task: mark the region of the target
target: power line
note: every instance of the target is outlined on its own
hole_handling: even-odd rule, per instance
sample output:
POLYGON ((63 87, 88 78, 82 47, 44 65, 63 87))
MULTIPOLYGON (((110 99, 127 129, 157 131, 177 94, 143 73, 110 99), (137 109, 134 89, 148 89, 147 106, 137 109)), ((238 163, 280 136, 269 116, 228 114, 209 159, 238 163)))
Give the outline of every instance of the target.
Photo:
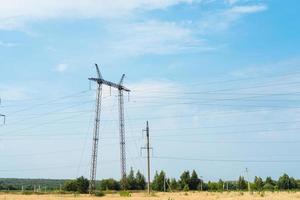
POLYGON ((182 140, 166 139, 168 140, 162 139, 154 139, 155 141, 164 142, 188 143, 189 144, 193 143, 202 144, 299 144, 300 142, 300 141, 295 140, 289 141, 260 141, 262 140, 256 141, 208 141, 190 140, 182 140))
POLYGON ((47 167, 36 168, 32 168, 16 169, 0 169, 0 172, 17 172, 32 171, 40 171, 52 169, 58 169, 67 168, 65 169, 75 168, 75 166, 73 165, 63 165, 59 166, 55 166, 47 167))
MULTIPOLYGON (((88 104, 94 101, 90 100, 89 101, 85 101, 70 105, 60 108, 52 110, 52 111, 36 114, 35 116, 23 118, 24 119, 20 119, 10 122, 16 124, 23 124, 21 123, 19 122, 25 122, 32 119, 36 119, 42 117, 51 115, 55 114, 59 114, 59 111, 64 111, 69 109, 72 108, 88 104)), ((68 113, 84 113, 85 111, 81 112, 83 111, 78 112, 80 111, 72 111, 68 113)))
MULTIPOLYGON (((64 169, 62 168, 70 169, 74 169, 78 166, 74 165, 55 165, 57 166, 53 165, 55 166, 44 167, 30 168, 14 169, 0 169, 0 172, 15 172, 32 171, 39 171, 53 169, 64 169)), ((102 164, 108 164, 112 163, 119 162, 119 160, 100 160, 104 163, 102 164)), ((135 157, 135 159, 140 159, 137 157, 135 157)), ((82 165, 85 166, 90 166, 88 165, 82 165)))
POLYGON ((249 126, 254 127, 252 126, 262 125, 285 124, 289 124, 291 123, 295 125, 295 123, 300 123, 300 120, 297 120, 293 121, 281 121, 273 122, 275 121, 269 122, 260 122, 256 123, 238 124, 223 125, 213 126, 203 126, 195 128, 190 128, 192 127, 186 128, 178 128, 174 129, 170 128, 152 129, 155 131, 168 131, 185 130, 192 130, 209 129, 221 128, 236 127, 242 127, 249 126))
MULTIPOLYGON (((267 105, 249 104, 229 104, 211 103, 205 103, 197 101, 193 101, 195 102, 189 102, 171 103, 166 103, 162 104, 162 103, 159 104, 151 102, 138 102, 140 103, 144 104, 143 105, 132 107, 129 108, 147 107, 148 108, 159 107, 163 107, 182 106, 191 106, 195 105, 199 106, 203 106, 208 107, 206 106, 221 107, 226 107, 242 108, 246 109, 245 108, 249 109, 249 108, 253 109, 254 108, 264 108, 275 109, 273 108, 281 109, 296 108, 300 108, 300 106, 286 105, 267 105)), ((206 102, 210 102, 212 101, 208 101, 206 102)))
MULTIPOLYGON (((256 85, 247 87, 235 88, 218 89, 216 90, 198 91, 185 91, 179 93, 183 94, 212 94, 218 92, 235 91, 245 90, 261 88, 279 86, 293 85, 297 85, 300 84, 300 82, 298 81, 292 81, 294 82, 276 83, 261 85, 256 85)), ((153 93, 159 94, 163 93, 164 94, 177 94, 178 92, 167 91, 153 90, 148 90, 153 93)), ((140 90, 132 90, 137 92, 140 90)), ((141 89, 140 91, 142 91, 141 89)))
MULTIPOLYGON (((222 125, 216 126, 205 126, 193 128, 191 127, 175 128, 177 129, 165 128, 155 129, 155 128, 152 130, 159 131, 170 131, 187 130, 191 130, 212 129, 220 128, 237 127, 241 127, 252 126, 250 127, 261 125, 271 125, 275 124, 277 125, 281 124, 300 123, 300 121, 296 120, 294 121, 290 121, 262 122, 255 123, 239 124, 222 125)), ((18 132, 18 134, 22 133, 22 131, 27 130, 29 130, 33 128, 39 127, 50 124, 50 125, 60 123, 66 124, 67 123, 79 123, 83 121, 78 121, 74 120, 69 122, 64 120, 71 119, 72 119, 77 116, 81 116, 81 115, 80 111, 79 113, 74 115, 50 121, 44 123, 36 124, 36 125, 20 129, 13 130, 7 133, 11 133, 18 132)), ((193 115, 175 115, 156 117, 149 117, 147 118, 153 120, 168 119, 181 118, 194 117, 198 115, 194 114, 191 114, 193 115)), ((146 118, 146 115, 145 117, 135 118, 128 119, 128 120, 132 121, 143 120, 143 122, 146 118)), ((101 121, 111 122, 118 121, 115 119, 104 119, 101 121)), ((271 130, 267 130, 265 131, 269 131, 271 130)), ((294 129, 297 130, 299 129, 294 129)))
POLYGON ((232 159, 211 159, 193 158, 179 157, 161 156, 155 156, 152 158, 156 159, 169 160, 189 161, 193 161, 210 162, 221 162, 238 163, 300 163, 300 160, 254 160, 232 159))
POLYGON ((154 138, 166 137, 173 136, 194 136, 207 135, 212 136, 229 135, 238 135, 248 133, 264 133, 268 132, 268 133, 272 132, 281 131, 285 131, 294 130, 292 131, 300 130, 300 128, 291 128, 289 129, 282 129, 268 130, 270 129, 263 130, 259 130, 243 131, 229 132, 213 133, 190 133, 182 135, 176 134, 167 134, 156 136, 158 135, 151 136, 154 138))
POLYGON ((31 130, 33 128, 40 127, 44 125, 51 124, 55 123, 60 122, 60 123, 64 121, 62 120, 73 118, 76 116, 78 116, 78 114, 76 114, 74 115, 58 119, 52 120, 51 121, 39 124, 27 127, 26 127, 22 129, 12 130, 5 133, 7 134, 16 132, 20 133, 19 132, 26 130, 31 130))
POLYGON ((89 131, 90 133, 91 124, 93 120, 92 121, 93 116, 91 114, 89 122, 89 127, 88 125, 87 129, 84 142, 83 147, 81 151, 81 153, 79 161, 77 170, 76 177, 78 177, 80 169, 81 169, 82 162, 84 154, 84 153, 86 149, 88 139, 89 131))
POLYGON ((37 107, 52 104, 50 103, 54 103, 58 101, 66 99, 71 98, 79 94, 83 94, 89 92, 89 90, 83 90, 85 91, 78 92, 71 95, 68 95, 56 98, 52 100, 42 103, 40 103, 33 105, 30 106, 19 110, 14 111, 12 114, 14 114, 26 111, 31 110, 37 107))
MULTIPOLYGON (((225 92, 227 93, 214 93, 204 94, 207 96, 201 96, 201 100, 202 99, 205 97, 216 96, 216 95, 221 96, 219 95, 234 96, 241 96, 243 97, 218 99, 216 100, 232 100, 248 98, 256 98, 272 96, 296 96, 300 95, 300 92, 296 92, 280 93, 255 93, 231 93, 225 92)), ((156 95, 157 94, 152 94, 151 96, 148 94, 143 95, 139 95, 133 96, 135 100, 136 99, 169 99, 195 99, 195 97, 189 97, 186 95, 198 95, 200 94, 196 92, 194 93, 184 94, 186 96, 180 96, 179 98, 177 94, 168 94, 168 93, 156 95)), ((178 92, 178 94, 182 94, 181 92, 178 92)), ((214 101, 216 98, 213 98, 214 101)), ((212 100, 210 99, 205 99, 208 100, 212 100)))
MULTIPOLYGON (((204 86, 210 85, 219 84, 229 83, 242 81, 249 80, 253 80, 261 78, 262 77, 248 77, 246 78, 240 78, 234 79, 220 80, 205 82, 196 82, 189 84, 185 83, 186 85, 191 86, 195 86, 199 85, 204 86)), ((294 76, 298 74, 300 74, 300 71, 295 71, 291 73, 280 74, 276 75, 269 75, 267 78, 268 83, 270 81, 269 78, 279 78, 279 80, 290 76, 294 76)), ((135 91, 143 91, 141 90, 132 90, 135 91)), ((172 87, 174 88, 178 87, 176 86, 172 87)), ((154 90, 150 90, 148 91, 152 91, 154 90)), ((224 75, 223 73, 222 75, 224 75)))
POLYGON ((60 155, 62 153, 67 153, 81 150, 77 148, 77 149, 64 150, 56 151, 44 152, 32 153, 16 154, 6 154, 0 156, 2 157, 4 156, 9 157, 25 157, 32 156, 47 155, 60 155))

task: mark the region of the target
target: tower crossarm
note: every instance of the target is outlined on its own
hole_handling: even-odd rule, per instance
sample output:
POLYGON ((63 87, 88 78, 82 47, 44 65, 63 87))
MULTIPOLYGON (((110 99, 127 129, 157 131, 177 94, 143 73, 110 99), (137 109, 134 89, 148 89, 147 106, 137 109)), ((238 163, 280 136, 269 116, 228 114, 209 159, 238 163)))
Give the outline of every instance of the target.
POLYGON ((123 90, 129 92, 131 91, 127 88, 121 85, 108 81, 105 80, 100 78, 89 78, 89 80, 97 82, 97 83, 106 85, 112 87, 116 88, 120 90, 123 90))

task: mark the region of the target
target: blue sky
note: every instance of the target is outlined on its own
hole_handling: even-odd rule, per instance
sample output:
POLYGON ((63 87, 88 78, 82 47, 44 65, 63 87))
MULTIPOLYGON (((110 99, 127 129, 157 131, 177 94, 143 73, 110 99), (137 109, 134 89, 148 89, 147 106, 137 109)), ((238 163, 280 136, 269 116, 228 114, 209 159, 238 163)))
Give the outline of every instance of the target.
MULTIPOLYGON (((125 102, 126 107, 127 167, 145 171, 145 160, 140 155, 140 149, 145 143, 141 130, 145 128, 145 121, 149 119, 153 149, 153 171, 164 169, 170 177, 178 177, 182 171, 196 169, 206 180, 235 179, 240 175, 245 175, 245 167, 249 168, 249 176, 272 176, 276 178, 285 172, 299 178, 299 125, 300 120, 299 109, 300 71, 299 32, 300 26, 298 13, 300 6, 299 1, 261 0, 132 0, 110 2, 101 0, 75 1, 2 0, 0 8, 0 96, 2 100, 0 112, 7 115, 7 124, 0 127, 0 177, 73 178, 80 175, 89 176, 89 167, 93 126, 95 86, 89 91, 88 77, 95 76, 94 63, 99 63, 104 78, 117 82, 122 74, 126 74, 125 84, 132 90, 129 100, 125 102)), ((103 106, 99 155, 98 178, 120 177, 119 165, 117 93, 104 87, 103 106)))

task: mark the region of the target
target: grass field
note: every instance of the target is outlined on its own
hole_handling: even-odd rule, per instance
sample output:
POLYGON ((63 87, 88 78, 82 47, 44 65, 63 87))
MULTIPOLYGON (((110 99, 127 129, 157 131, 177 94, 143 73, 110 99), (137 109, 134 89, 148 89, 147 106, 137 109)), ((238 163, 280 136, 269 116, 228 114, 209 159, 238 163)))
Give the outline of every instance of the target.
POLYGON ((272 192, 267 192, 263 194, 257 193, 250 194, 246 192, 241 193, 239 192, 226 192, 220 193, 208 192, 182 193, 157 193, 151 196, 147 196, 146 194, 140 193, 134 193, 129 197, 122 197, 118 194, 109 194, 103 197, 92 197, 88 195, 62 195, 58 194, 42 195, 32 195, 10 194, 6 194, 4 193, 0 194, 0 200, 62 200, 60 199, 67 200, 91 200, 93 199, 112 200, 126 199, 137 200, 155 199, 160 200, 205 200, 216 200, 218 199, 231 200, 285 200, 300 199, 300 192, 278 192, 270 193, 272 192))

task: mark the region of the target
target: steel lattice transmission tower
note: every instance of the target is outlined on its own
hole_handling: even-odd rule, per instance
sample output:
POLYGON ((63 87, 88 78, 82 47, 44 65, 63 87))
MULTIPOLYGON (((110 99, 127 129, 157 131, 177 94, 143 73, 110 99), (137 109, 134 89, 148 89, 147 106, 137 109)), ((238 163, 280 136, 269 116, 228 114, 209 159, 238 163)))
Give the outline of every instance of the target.
POLYGON ((124 99, 123 92, 124 90, 129 92, 129 90, 125 88, 125 90, 122 85, 125 76, 123 73, 121 80, 120 80, 118 89, 119 95, 118 94, 119 100, 119 119, 120 143, 120 156, 121 178, 126 178, 126 157, 125 140, 125 132, 124 107, 124 99))
POLYGON ((119 93, 118 97, 119 105, 119 114, 120 136, 120 149, 121 171, 121 176, 122 178, 126 177, 126 162, 125 139, 125 133, 124 110, 124 104, 123 91, 130 92, 130 90, 123 86, 123 82, 125 75, 126 74, 123 74, 119 83, 119 84, 114 83, 103 79, 101 73, 97 64, 95 64, 97 72, 98 78, 89 78, 89 80, 94 81, 97 83, 97 95, 96 100, 95 121, 93 137, 92 156, 91 160, 90 183, 90 193, 94 193, 95 192, 96 184, 96 176, 97 162, 98 146, 99 136, 100 118, 101 108, 102 90, 102 86, 103 84, 111 87, 117 88, 119 93))

